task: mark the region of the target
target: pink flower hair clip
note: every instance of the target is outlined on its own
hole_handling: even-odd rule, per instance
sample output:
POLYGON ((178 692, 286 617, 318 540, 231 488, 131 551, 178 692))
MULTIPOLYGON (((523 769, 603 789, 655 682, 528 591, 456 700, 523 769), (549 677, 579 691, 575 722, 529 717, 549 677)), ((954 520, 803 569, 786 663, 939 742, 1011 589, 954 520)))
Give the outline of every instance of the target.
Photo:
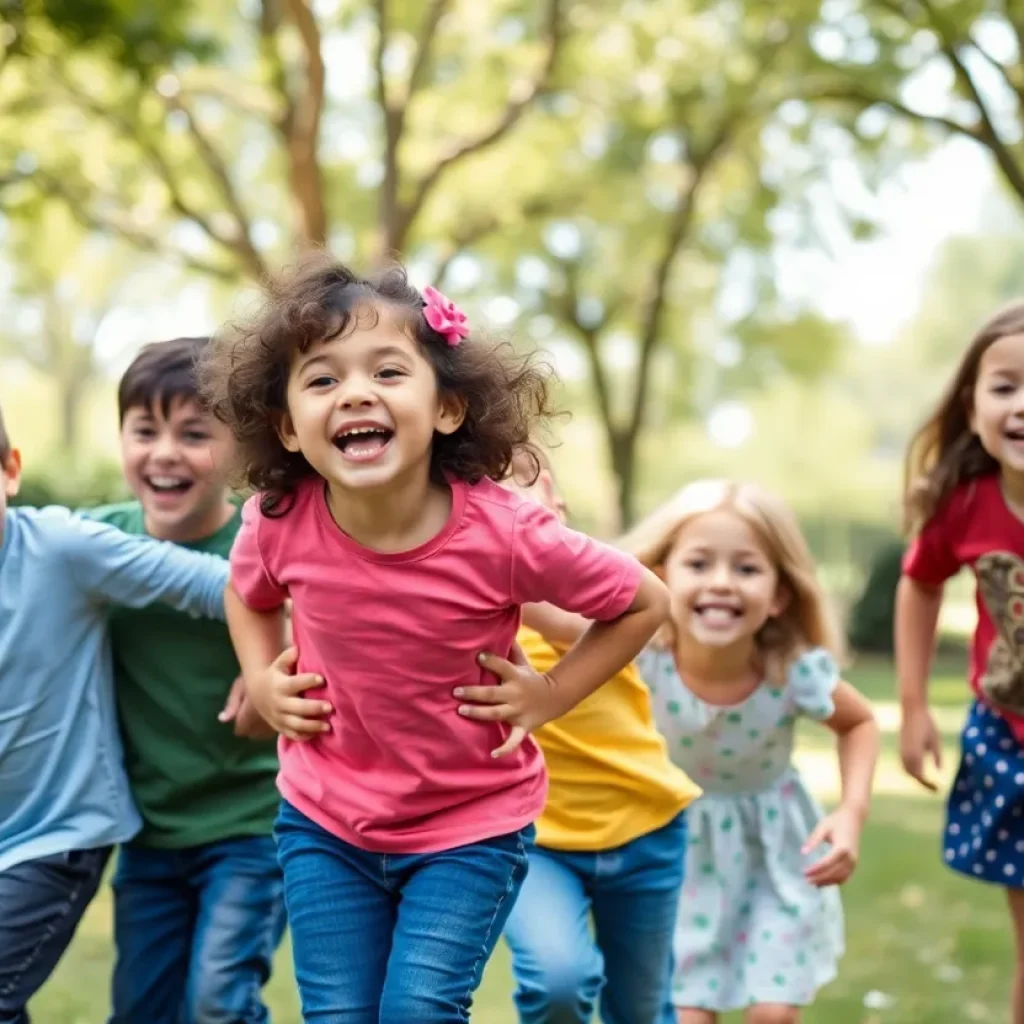
POLYGON ((461 309, 439 291, 429 286, 423 289, 424 307, 424 316, 429 326, 444 337, 450 347, 457 346, 470 333, 466 316, 461 309))

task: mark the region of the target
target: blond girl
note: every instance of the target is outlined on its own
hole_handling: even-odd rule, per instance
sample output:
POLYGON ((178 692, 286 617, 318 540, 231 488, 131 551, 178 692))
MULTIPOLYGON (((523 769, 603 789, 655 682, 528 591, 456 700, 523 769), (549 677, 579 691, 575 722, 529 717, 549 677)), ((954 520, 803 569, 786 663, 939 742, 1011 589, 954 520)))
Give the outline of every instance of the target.
POLYGON ((777 499, 748 484, 706 480, 686 487, 624 539, 624 546, 663 577, 671 593, 671 617, 662 637, 641 656, 639 667, 652 692, 655 712, 673 759, 705 792, 688 811, 690 840, 675 938, 672 995, 680 1024, 710 1024, 723 1012, 746 1008, 748 1024, 793 1024, 821 986, 834 977, 843 948, 842 908, 836 888, 854 871, 878 750, 878 729, 867 701, 837 674, 838 639, 811 557, 793 514, 777 499), (795 723, 801 715, 822 723, 836 733, 843 795, 835 811, 823 817, 792 762, 795 723))

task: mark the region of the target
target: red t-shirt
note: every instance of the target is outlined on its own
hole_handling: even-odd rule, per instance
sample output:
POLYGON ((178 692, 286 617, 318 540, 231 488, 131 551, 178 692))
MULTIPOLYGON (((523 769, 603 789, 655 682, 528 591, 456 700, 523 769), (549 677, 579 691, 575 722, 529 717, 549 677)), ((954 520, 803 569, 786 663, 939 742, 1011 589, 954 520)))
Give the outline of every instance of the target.
POLYGON ((1011 511, 1004 498, 999 475, 991 474, 958 487, 930 519, 905 555, 903 566, 905 575, 925 585, 939 586, 969 564, 977 580, 976 598, 978 619, 971 650, 970 683, 980 699, 1001 710, 1019 740, 1024 741, 1024 522, 1011 511))
POLYGON ((515 753, 496 760, 489 753, 508 736, 508 725, 470 720, 458 715, 454 687, 495 681, 475 660, 482 650, 508 656, 519 625, 521 604, 546 601, 596 620, 611 620, 626 612, 637 592, 643 570, 634 558, 563 526, 554 514, 486 479, 475 485, 453 482, 450 520, 436 536, 414 550, 388 554, 363 548, 339 529, 326 506, 323 480, 314 477, 300 486, 291 509, 278 519, 263 516, 254 497, 244 506, 242 526, 231 555, 232 581, 242 600, 253 609, 277 609, 290 595, 299 671, 322 674, 326 686, 307 695, 331 700, 331 732, 300 743, 281 738, 279 789, 302 813, 350 844, 379 853, 427 853, 456 847, 520 829, 540 816, 548 786, 542 755, 531 737, 515 753))

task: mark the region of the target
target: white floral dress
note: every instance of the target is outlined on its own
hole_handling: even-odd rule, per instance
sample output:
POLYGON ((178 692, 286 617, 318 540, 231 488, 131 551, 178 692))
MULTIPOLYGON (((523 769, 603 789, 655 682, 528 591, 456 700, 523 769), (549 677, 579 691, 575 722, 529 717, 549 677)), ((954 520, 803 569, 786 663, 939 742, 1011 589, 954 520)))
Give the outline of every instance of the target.
POLYGON ((668 743, 670 755, 704 790, 704 795, 687 810, 689 847, 674 944, 673 1001, 675 1005, 724 1012, 762 1003, 808 1005, 820 987, 833 979, 844 948, 842 906, 837 888, 816 889, 804 879, 804 869, 823 855, 823 848, 804 856, 800 849, 822 814, 791 761, 796 719, 802 714, 822 721, 834 713, 832 694, 838 678, 835 662, 825 650, 811 650, 793 663, 782 688, 764 683, 739 705, 721 707, 699 700, 680 680, 671 653, 650 649, 638 660, 641 673, 650 688, 656 720, 668 743))

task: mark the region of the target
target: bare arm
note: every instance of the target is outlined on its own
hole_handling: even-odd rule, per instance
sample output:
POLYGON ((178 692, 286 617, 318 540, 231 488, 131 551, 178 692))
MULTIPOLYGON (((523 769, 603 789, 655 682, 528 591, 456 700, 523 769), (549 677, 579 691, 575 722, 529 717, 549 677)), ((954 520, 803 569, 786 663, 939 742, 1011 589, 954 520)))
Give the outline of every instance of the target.
POLYGON ((549 717, 556 718, 565 713, 618 673, 637 656, 665 620, 669 609, 669 594, 663 583, 650 570, 644 569, 637 592, 631 605, 623 615, 609 622, 593 622, 575 644, 549 673, 554 686, 555 697, 553 706, 556 712, 549 717))
POLYGON ((838 753, 841 783, 841 804, 846 807, 862 821, 866 819, 870 801, 873 779, 880 748, 880 730, 869 702, 849 683, 840 680, 833 694, 835 713, 823 723, 834 731, 838 738, 838 753))
POLYGON ((900 702, 904 714, 927 706, 927 689, 935 638, 943 595, 943 589, 926 587, 904 575, 898 584, 895 619, 895 646, 900 702))
POLYGON ((331 707, 327 702, 300 697, 303 691, 323 684, 323 678, 311 673, 295 674, 298 652, 286 644, 289 635, 283 606, 269 611, 260 611, 247 607, 232 585, 225 594, 225 608, 228 626, 240 665, 248 696, 257 713, 271 728, 294 740, 307 739, 330 728, 321 716, 330 713, 331 707))
POLYGON ((926 758, 930 755, 937 771, 941 769, 942 761, 941 737, 928 707, 927 690, 932 657, 943 593, 942 587, 926 587, 905 575, 900 581, 897 592, 895 631, 896 660, 901 711, 900 746, 901 761, 905 770, 926 788, 935 791, 938 785, 925 775, 926 758))
POLYGON ((841 884, 849 878, 858 863, 861 831, 868 812, 873 778, 879 752, 879 729, 870 705, 862 695, 848 683, 840 681, 833 692, 834 712, 824 723, 837 734, 839 764, 841 780, 841 798, 839 806, 818 824, 806 841, 803 852, 808 853, 824 843, 829 843, 832 849, 805 871, 808 881, 819 887, 841 884))
POLYGON ((269 611, 256 611, 245 605, 235 590, 233 585, 229 585, 224 600, 227 625, 240 664, 242 675, 248 684, 277 659, 286 647, 285 616, 283 607, 269 611))
POLYGON ((591 625, 591 621, 576 613, 568 612, 548 603, 524 604, 522 611, 523 624, 538 633, 551 645, 562 648, 568 648, 574 645, 584 634, 591 625))

